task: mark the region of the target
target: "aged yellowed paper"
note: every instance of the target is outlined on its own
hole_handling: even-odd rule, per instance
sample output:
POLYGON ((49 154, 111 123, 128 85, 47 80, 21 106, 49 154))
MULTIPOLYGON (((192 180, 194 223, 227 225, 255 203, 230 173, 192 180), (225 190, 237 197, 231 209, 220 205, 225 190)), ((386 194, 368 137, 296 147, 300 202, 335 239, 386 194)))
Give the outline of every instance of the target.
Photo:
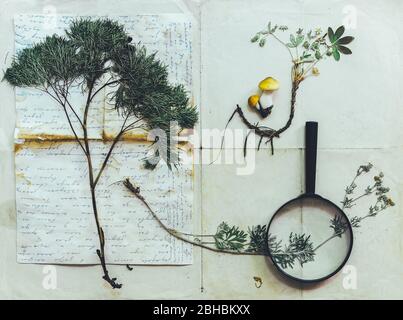
MULTIPOLYGON (((94 218, 91 212, 91 200, 85 156, 76 142, 63 112, 59 105, 36 89, 16 88, 17 124, 15 133, 16 145, 15 151, 17 222, 17 262, 28 263, 91 264, 99 262, 96 253, 98 239, 94 218)), ((115 148, 106 171, 96 189, 101 220, 104 227, 107 244, 105 249, 108 263, 123 264, 192 264, 192 249, 190 245, 178 241, 164 232, 142 204, 128 194, 120 181, 127 177, 142 187, 142 192, 164 221, 174 228, 189 232, 192 224, 193 193, 192 184, 192 154, 181 153, 183 165, 177 170, 170 171, 162 162, 152 171, 142 168, 143 161, 151 147, 146 135, 141 131, 137 134, 128 135, 115 148)), ((184 85, 190 91, 192 82, 191 53, 191 24, 184 15, 141 15, 116 17, 133 37, 145 45, 150 52, 157 51, 158 58, 169 66, 169 77, 172 82, 184 85)), ((89 120, 89 133, 92 155, 94 159, 94 168, 99 169, 116 132, 122 124, 122 120, 108 98, 110 91, 101 93, 91 106, 89 120)), ((78 17, 68 16, 20 15, 15 17, 16 51, 31 45, 51 33, 62 33, 72 19, 78 17)), ((83 107, 84 103, 80 85, 70 93, 72 105, 83 107)), ((78 131, 78 136, 82 138, 82 132, 78 131)))

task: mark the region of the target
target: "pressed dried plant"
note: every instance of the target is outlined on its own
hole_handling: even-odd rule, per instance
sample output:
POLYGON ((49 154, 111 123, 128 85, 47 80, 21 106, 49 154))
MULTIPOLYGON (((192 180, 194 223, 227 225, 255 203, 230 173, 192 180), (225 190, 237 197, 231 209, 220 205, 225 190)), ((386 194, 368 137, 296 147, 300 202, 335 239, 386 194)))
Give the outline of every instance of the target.
MULTIPOLYGON (((226 128, 236 114, 238 114, 244 124, 259 137, 258 150, 263 140, 266 144, 270 143, 272 152, 274 152, 273 143, 274 138, 278 138, 291 126, 295 113, 297 98, 297 93, 301 83, 310 77, 319 75, 318 63, 329 57, 333 57, 335 61, 339 61, 342 54, 349 55, 353 52, 346 46, 354 40, 353 36, 344 36, 345 26, 338 27, 335 32, 330 26, 325 33, 320 28, 306 31, 300 28, 296 32, 289 34, 289 41, 282 41, 282 36, 278 33, 284 33, 288 30, 288 26, 273 25, 270 21, 266 28, 258 32, 251 40, 252 43, 258 43, 260 47, 266 46, 268 38, 272 38, 285 48, 288 55, 291 61, 291 81, 292 85, 291 89, 290 108, 289 116, 286 122, 281 128, 275 129, 259 123, 260 122, 253 123, 248 120, 241 107, 238 104, 227 123, 226 128)), ((262 117, 269 115, 272 111, 272 106, 269 106, 262 117)), ((244 147, 244 154, 246 154, 246 147, 249 133, 245 138, 244 147)), ((259 96, 251 96, 254 98, 259 96)))
MULTIPOLYGON (((140 191, 140 187, 136 186, 127 178, 123 184, 133 195, 143 203, 162 228, 172 236, 187 243, 218 253, 237 255, 250 255, 269 256, 268 250, 275 261, 283 268, 293 268, 297 262, 301 267, 306 263, 315 261, 316 251, 333 239, 343 237, 348 227, 341 216, 337 214, 329 221, 330 236, 316 245, 313 243, 309 234, 302 234, 290 233, 286 243, 278 239, 277 235, 267 233, 267 225, 256 225, 249 228, 245 232, 241 227, 222 222, 218 226, 214 234, 189 234, 171 228, 164 223, 150 206, 140 191)), ((364 220, 375 217, 387 209, 395 205, 394 201, 389 196, 390 188, 384 186, 384 176, 382 172, 373 177, 374 183, 366 188, 356 196, 352 197, 357 191, 357 178, 369 173, 374 166, 369 163, 359 166, 352 181, 346 188, 342 202, 342 210, 349 210, 360 201, 366 199, 374 201, 369 207, 367 212, 360 216, 349 216, 350 223, 353 228, 358 228, 364 220)))
MULTIPOLYGON (((132 43, 132 39, 118 22, 108 19, 78 19, 73 21, 63 36, 53 35, 47 37, 42 41, 20 51, 16 55, 11 65, 5 72, 4 79, 13 86, 34 88, 43 92, 56 102, 65 116, 71 130, 87 161, 89 184, 93 212, 99 238, 99 247, 96 251, 103 269, 103 278, 114 288, 122 287, 116 278, 110 276, 107 267, 107 258, 105 254, 105 235, 100 222, 96 196, 96 188, 117 142, 128 132, 136 128, 151 129, 162 129, 164 133, 171 134, 171 122, 175 121, 180 128, 192 128, 199 118, 196 109, 189 105, 189 98, 183 86, 169 84, 167 67, 158 60, 155 53, 149 55, 144 46, 132 43), (120 130, 111 142, 109 149, 98 171, 94 169, 91 151, 91 143, 88 132, 89 109, 93 106, 94 97, 108 87, 116 88, 109 99, 123 120, 120 130), (81 87, 85 104, 83 114, 79 114, 80 107, 71 103, 71 91, 73 87, 81 87)), ((171 155, 175 148, 170 145, 164 155, 157 150, 151 161, 146 160, 147 168, 153 169, 161 158, 170 166, 179 160, 171 155)))

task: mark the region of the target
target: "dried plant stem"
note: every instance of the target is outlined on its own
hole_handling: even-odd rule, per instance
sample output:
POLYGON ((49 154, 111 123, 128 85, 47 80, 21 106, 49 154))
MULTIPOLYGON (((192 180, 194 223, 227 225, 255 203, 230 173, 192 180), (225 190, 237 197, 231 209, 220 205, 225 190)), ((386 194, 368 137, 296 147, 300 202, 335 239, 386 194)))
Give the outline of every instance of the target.
MULTIPOLYGON (((123 185, 138 199, 143 203, 160 226, 169 234, 177 239, 198 247, 214 252, 236 255, 268 256, 267 252, 259 251, 243 251, 223 249, 216 247, 211 247, 205 244, 217 245, 217 243, 212 241, 206 242, 189 240, 186 235, 194 238, 211 237, 216 240, 216 235, 198 234, 200 235, 180 232, 169 227, 158 217, 157 213, 153 210, 144 197, 140 192, 140 188, 133 185, 128 178, 123 181, 123 185)), ((359 227, 359 223, 369 217, 373 217, 390 206, 394 205, 393 201, 385 196, 389 189, 382 186, 382 174, 374 177, 375 185, 367 188, 368 192, 349 201, 350 206, 364 197, 372 194, 374 188, 377 188, 377 200, 374 206, 371 206, 368 214, 360 217, 354 217, 349 219, 352 227, 359 227)), ((346 225, 335 217, 331 222, 330 227, 335 230, 330 236, 315 247, 312 247, 311 251, 313 255, 317 250, 336 237, 340 237, 346 232, 346 225)), ((348 195, 353 193, 354 188, 356 187, 355 182, 358 176, 364 172, 368 172, 373 165, 369 164, 360 167, 351 183, 345 190, 345 195, 343 201, 344 204, 348 200, 348 195)), ((296 256, 305 252, 305 250, 297 251, 291 253, 287 252, 282 252, 278 250, 281 240, 275 246, 275 252, 271 250, 273 259, 284 260, 283 256, 291 256, 292 261, 296 259, 296 256)), ((343 204, 343 209, 347 207, 343 204)), ((269 239, 264 240, 269 242, 269 239)))
MULTIPOLYGON (((199 242, 190 240, 182 235, 186 235, 195 237, 196 235, 190 234, 186 234, 170 228, 163 223, 156 213, 150 206, 144 197, 140 194, 140 188, 133 185, 128 178, 123 181, 123 185, 138 199, 144 204, 149 211, 153 217, 164 230, 169 234, 177 239, 198 247, 214 252, 235 255, 261 256, 267 256, 267 254, 259 252, 235 251, 215 248, 211 247, 199 242)), ((315 251, 332 239, 340 234, 335 234, 330 237, 317 246, 314 250, 315 251)), ((285 254, 277 253, 272 255, 274 258, 285 254)), ((303 253, 302 251, 294 253, 295 254, 303 253)), ((199 236, 211 236, 209 235, 197 235, 199 236)), ((209 242, 210 244, 214 244, 214 242, 209 242)))
POLYGON ((344 230, 343 232, 335 233, 331 236, 318 245, 312 250, 315 251, 317 250, 329 241, 338 236, 344 233, 344 230))
POLYGON ((127 121, 130 115, 128 114, 127 114, 119 132, 115 137, 110 148, 107 153, 105 158, 97 175, 94 182, 94 186, 96 186, 103 172, 106 167, 110 157, 116 145, 121 139, 125 133, 135 128, 134 125, 142 120, 143 119, 139 119, 130 124, 126 126, 127 121))
POLYGON ((209 250, 214 252, 235 255, 254 255, 252 256, 261 255, 265 255, 260 253, 254 252, 242 252, 227 250, 223 250, 207 246, 199 242, 190 240, 183 236, 182 237, 183 233, 170 228, 164 224, 155 212, 150 206, 144 197, 140 194, 140 188, 133 185, 128 178, 123 181, 123 185, 138 199, 144 204, 151 214, 161 227, 163 229, 172 236, 179 240, 183 241, 186 243, 197 246, 201 248, 209 250))
POLYGON ((89 142, 88 127, 88 116, 91 103, 96 94, 108 85, 112 85, 117 82, 109 82, 103 85, 94 92, 95 80, 89 82, 87 98, 82 122, 68 98, 69 94, 68 85, 65 83, 61 89, 54 86, 50 85, 53 93, 48 88, 41 90, 46 93, 61 105, 65 114, 70 127, 74 135, 76 141, 80 146, 87 160, 92 207, 96 224, 99 241, 99 249, 96 250, 96 254, 98 255, 102 268, 104 274, 103 279, 109 283, 112 288, 122 288, 121 284, 116 282, 117 279, 110 276, 107 267, 105 252, 105 238, 103 229, 100 222, 96 198, 96 186, 104 171, 115 147, 125 133, 135 128, 135 124, 141 121, 143 119, 139 119, 127 125, 126 124, 129 117, 129 113, 125 118, 120 130, 113 140, 111 145, 99 170, 96 176, 94 174, 94 170, 89 142), (83 138, 79 138, 76 130, 73 125, 69 112, 67 110, 68 106, 77 119, 83 133, 83 138))
MULTIPOLYGON (((97 207, 95 188, 96 184, 94 178, 92 161, 89 143, 87 124, 88 120, 88 114, 91 101, 93 96, 91 96, 94 85, 94 80, 90 85, 86 104, 84 114, 83 122, 79 121, 81 127, 83 131, 84 147, 73 125, 66 107, 67 103, 75 116, 79 119, 77 113, 68 100, 68 89, 67 85, 64 92, 58 92, 54 86, 51 87, 55 95, 51 94, 48 90, 43 90, 61 105, 65 113, 67 120, 77 142, 82 149, 86 157, 89 173, 89 181, 91 196, 91 201, 100 244, 100 249, 97 249, 96 252, 100 260, 104 274, 103 279, 107 281, 113 288, 121 288, 121 284, 116 283, 116 278, 111 278, 107 269, 106 264, 104 248, 105 248, 105 242, 104 233, 100 223, 97 207), (59 97, 63 96, 64 101, 59 97)), ((114 143, 108 153, 109 156, 113 149, 113 148, 116 143, 114 143)), ((100 171, 97 178, 99 178, 102 172, 100 171)), ((103 163, 106 165, 107 160, 103 163)), ((120 138, 120 134, 116 137, 120 138)))
POLYGON ((270 33, 271 36, 275 39, 288 50, 289 54, 291 58, 291 60, 294 60, 295 59, 290 49, 285 42, 284 42, 273 33, 270 33))
POLYGON ((91 191, 91 197, 94 216, 97 228, 98 235, 100 244, 100 248, 96 250, 96 252, 100 260, 101 264, 104 274, 103 279, 109 283, 113 288, 121 288, 122 285, 116 282, 116 278, 111 278, 107 269, 106 263, 105 252, 105 241, 104 232, 100 223, 99 216, 97 208, 95 187, 96 187, 94 176, 94 171, 92 161, 91 154, 88 137, 88 131, 87 126, 88 118, 88 114, 92 98, 92 93, 95 83, 95 79, 89 83, 87 100, 84 112, 83 125, 84 141, 86 152, 87 161, 89 173, 89 183, 91 191))
MULTIPOLYGON (((87 160, 89 185, 91 193, 92 208, 96 222, 100 245, 96 252, 100 260, 104 273, 104 279, 114 288, 121 288, 114 278, 110 278, 106 265, 104 232, 99 219, 96 197, 96 187, 118 142, 127 131, 135 128, 136 121, 127 125, 129 116, 145 122, 140 126, 150 130, 160 128, 166 133, 172 121, 177 121, 181 128, 193 128, 198 119, 198 111, 189 102, 189 98, 184 86, 179 84, 171 84, 168 78, 168 67, 159 60, 154 53, 149 54, 144 45, 131 43, 133 39, 126 33, 124 25, 107 18, 90 19, 82 18, 72 20, 63 35, 48 36, 41 41, 18 52, 4 74, 4 79, 14 87, 36 88, 46 93, 62 107, 75 140, 81 148, 87 160), (108 146, 109 150, 99 168, 95 168, 91 154, 88 122, 90 108, 96 95, 105 88, 114 86, 119 88, 110 93, 115 109, 121 115, 127 116, 120 131, 108 146), (75 109, 69 101, 69 89, 73 87, 80 87, 86 99, 83 115, 79 106, 75 109)), ((160 155, 156 153, 155 158, 161 159, 160 155)))

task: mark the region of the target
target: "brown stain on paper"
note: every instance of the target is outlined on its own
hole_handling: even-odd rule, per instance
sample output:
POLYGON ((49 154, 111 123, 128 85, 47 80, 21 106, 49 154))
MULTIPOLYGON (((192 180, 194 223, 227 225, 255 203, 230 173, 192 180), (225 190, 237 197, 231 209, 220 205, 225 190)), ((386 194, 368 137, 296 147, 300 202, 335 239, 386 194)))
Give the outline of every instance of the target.
POLYGON ((15 143, 14 146, 14 153, 16 154, 24 149, 28 148, 33 149, 41 149, 45 147, 54 146, 56 146, 67 143, 76 143, 76 141, 74 140, 65 140, 61 139, 57 140, 42 140, 38 139, 38 140, 31 139, 29 140, 25 140, 21 143, 15 143))
POLYGON ((17 172, 16 174, 16 178, 18 178, 22 179, 26 181, 28 185, 31 185, 32 184, 30 180, 27 178, 23 172, 17 172))
POLYGON ((19 133, 17 138, 23 142, 19 143, 14 143, 14 153, 16 154, 20 151, 27 147, 34 149, 42 148, 45 146, 63 143, 75 142, 75 136, 63 135, 37 134, 33 135, 34 134, 19 133))
MULTIPOLYGON (((148 141, 147 136, 148 138, 148 134, 146 132, 142 133, 134 133, 127 132, 121 137, 120 141, 131 141, 146 142, 148 141)), ((116 135, 114 134, 106 133, 104 130, 102 133, 102 139, 99 140, 106 141, 112 141, 115 139, 116 135)))
POLYGON ((35 134, 35 135, 23 133, 18 135, 18 139, 22 139, 28 141, 66 141, 75 140, 75 137, 71 135, 61 135, 41 134, 35 134))

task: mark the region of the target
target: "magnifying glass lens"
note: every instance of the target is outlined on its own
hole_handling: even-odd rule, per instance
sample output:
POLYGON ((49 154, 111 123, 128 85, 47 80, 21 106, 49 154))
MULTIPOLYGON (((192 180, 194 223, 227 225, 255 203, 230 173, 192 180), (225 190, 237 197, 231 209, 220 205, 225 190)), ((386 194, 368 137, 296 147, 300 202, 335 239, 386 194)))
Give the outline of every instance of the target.
POLYGON ((352 241, 352 233, 345 215, 337 206, 320 197, 301 197, 290 202, 277 211, 269 226, 268 246, 273 261, 280 270, 287 275, 297 280, 314 281, 331 276, 343 266, 351 251, 352 241))

